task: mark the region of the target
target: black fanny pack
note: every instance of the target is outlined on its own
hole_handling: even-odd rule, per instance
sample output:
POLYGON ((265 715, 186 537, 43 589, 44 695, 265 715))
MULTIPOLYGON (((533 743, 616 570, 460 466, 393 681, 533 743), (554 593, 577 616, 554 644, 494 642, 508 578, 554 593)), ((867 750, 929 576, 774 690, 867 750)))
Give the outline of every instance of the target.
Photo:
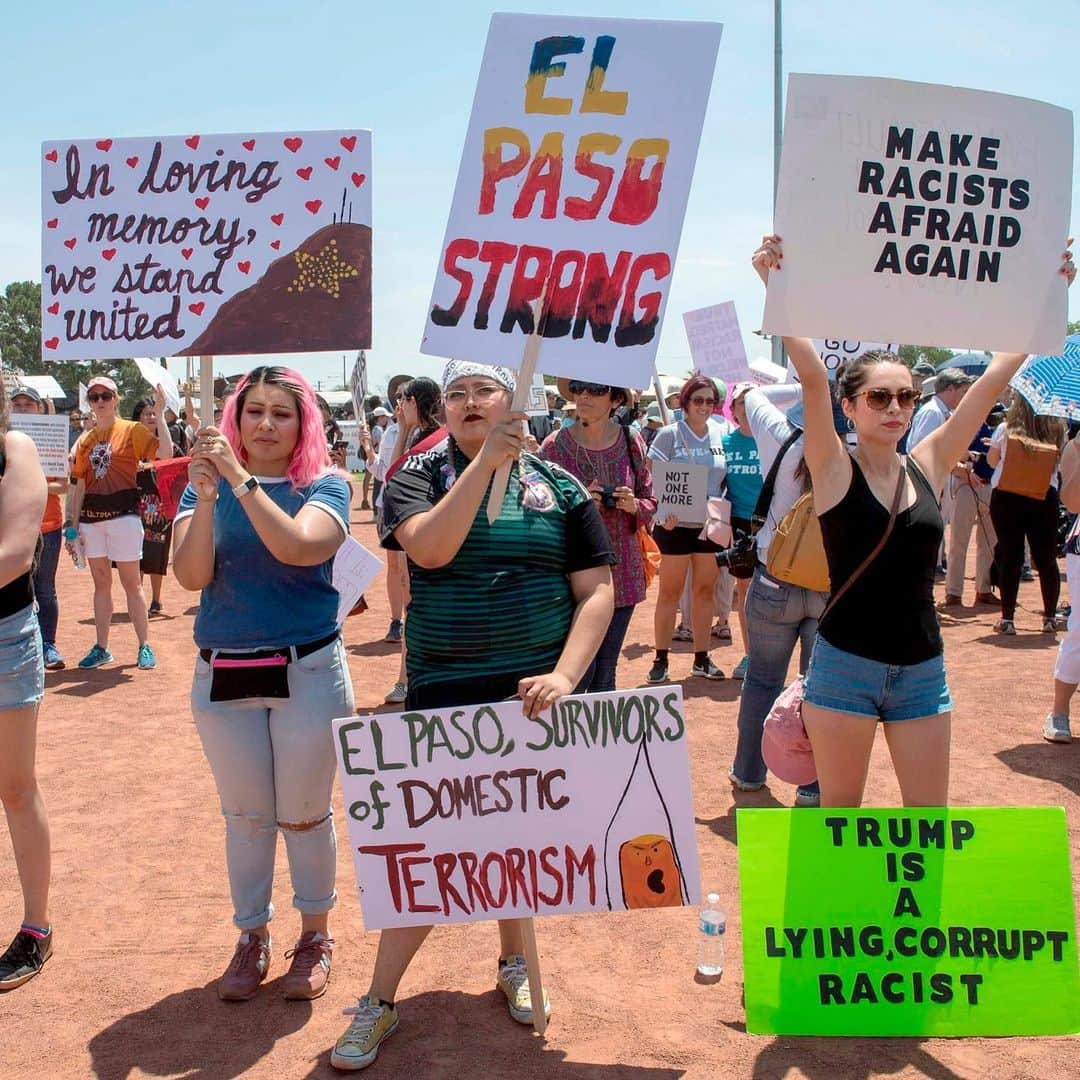
POLYGON ((337 640, 340 635, 336 632, 320 640, 293 647, 288 646, 249 652, 229 652, 200 649, 200 657, 211 665, 211 679, 210 698, 212 702, 232 701, 254 698, 288 699, 290 695, 288 679, 288 667, 293 658, 302 659, 337 640))

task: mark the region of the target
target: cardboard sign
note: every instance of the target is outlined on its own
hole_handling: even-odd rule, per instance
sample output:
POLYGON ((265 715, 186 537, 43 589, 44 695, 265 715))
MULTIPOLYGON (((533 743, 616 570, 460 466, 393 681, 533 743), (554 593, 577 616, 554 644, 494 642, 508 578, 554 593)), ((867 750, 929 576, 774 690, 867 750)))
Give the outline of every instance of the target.
POLYGON ((294 352, 371 347, 371 132, 322 132, 247 133, 53 142, 43 144, 42 199, 43 216, 42 339, 45 360, 128 357, 135 351, 167 356, 294 352))
POLYGON ((973 808, 865 810, 739 810, 737 819, 747 1030, 756 1034, 898 1036, 1066 1034, 1080 1032, 1080 981, 1066 820, 1062 808, 973 808))
POLYGON ((340 775, 365 925, 368 929, 490 919, 675 906, 699 902, 698 866, 686 734, 680 688, 668 687, 564 698, 538 720, 525 719, 520 701, 334 720, 340 775))
POLYGON ((658 503, 655 518, 658 524, 671 514, 679 518, 680 524, 704 525, 707 509, 709 468, 704 465, 695 465, 677 461, 669 462, 652 460, 653 490, 658 503))
POLYGON ((133 361, 144 380, 154 388, 161 384, 164 391, 166 408, 170 409, 179 417, 182 411, 179 390, 179 384, 176 377, 164 367, 151 358, 145 357, 134 357, 133 361))
POLYGON ((350 376, 350 391, 354 412, 354 419, 358 422, 365 422, 365 415, 364 402, 367 396, 367 372, 366 357, 362 349, 358 355, 350 376))
POLYGON ((730 301, 684 313, 683 318, 694 367, 699 372, 720 378, 729 384, 748 379, 749 368, 734 302, 730 301))
POLYGON ((67 414, 23 414, 11 412, 9 416, 9 426, 13 429, 22 431, 30 437, 36 446, 42 470, 47 477, 58 478, 68 477, 69 460, 68 456, 70 423, 67 414))
POLYGON ((960 343, 976 349, 1058 354, 1061 350, 1067 319, 1066 284, 1059 271, 1071 204, 1073 124, 1070 111, 1027 99, 952 87, 864 77, 793 75, 789 78, 781 171, 773 230, 784 239, 784 271, 770 276, 763 323, 766 333, 825 337, 839 327, 863 339, 960 343))
POLYGON ((382 562, 352 537, 347 536, 335 555, 332 573, 332 583, 339 593, 339 606, 337 620, 340 625, 362 595, 375 579, 383 566, 382 562))
POLYGON ((531 305, 542 299, 539 371, 618 385, 643 386, 649 384, 721 34, 720 24, 496 14, 492 18, 421 348, 428 355, 461 356, 492 364, 516 363, 535 324, 531 305))

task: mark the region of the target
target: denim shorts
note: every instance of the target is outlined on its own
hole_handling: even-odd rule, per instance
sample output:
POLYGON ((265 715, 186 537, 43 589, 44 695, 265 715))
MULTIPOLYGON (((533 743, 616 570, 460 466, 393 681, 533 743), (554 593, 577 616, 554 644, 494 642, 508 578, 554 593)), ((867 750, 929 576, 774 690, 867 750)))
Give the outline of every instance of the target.
POLYGON ((805 679, 804 700, 819 708, 881 720, 888 723, 929 717, 952 711, 953 705, 947 683, 943 654, 914 665, 891 665, 861 657, 833 647, 819 635, 816 639, 805 679))
POLYGON ((20 709, 40 703, 44 693, 44 672, 42 646, 34 605, 30 605, 18 612, 0 620, 0 711, 20 709))

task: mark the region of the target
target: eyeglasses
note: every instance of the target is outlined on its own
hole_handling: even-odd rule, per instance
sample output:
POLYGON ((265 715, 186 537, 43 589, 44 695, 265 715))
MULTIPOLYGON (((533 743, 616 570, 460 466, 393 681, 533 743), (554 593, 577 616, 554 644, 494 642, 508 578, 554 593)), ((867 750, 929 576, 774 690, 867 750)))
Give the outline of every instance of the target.
POLYGON ((895 399, 900 409, 907 410, 913 410, 921 399, 922 395, 921 391, 913 388, 904 388, 895 393, 883 388, 874 388, 859 393, 854 396, 865 396, 867 404, 870 408, 876 411, 885 411, 895 399))
POLYGON ((445 392, 444 397, 446 404, 456 406, 464 404, 467 399, 471 398, 480 403, 489 403, 496 394, 505 390, 502 386, 491 384, 485 384, 469 390, 461 389, 453 389, 445 392))
POLYGON ((690 404, 697 406, 707 405, 714 406, 717 399, 714 397, 705 397, 695 396, 690 399, 690 404))
POLYGON ((107 402, 113 400, 114 396, 113 392, 107 390, 105 391, 87 393, 87 400, 92 403, 101 402, 107 402))
POLYGON ((600 397, 611 394, 612 387, 607 385, 571 380, 568 386, 571 395, 578 395, 585 394, 592 397, 600 397))

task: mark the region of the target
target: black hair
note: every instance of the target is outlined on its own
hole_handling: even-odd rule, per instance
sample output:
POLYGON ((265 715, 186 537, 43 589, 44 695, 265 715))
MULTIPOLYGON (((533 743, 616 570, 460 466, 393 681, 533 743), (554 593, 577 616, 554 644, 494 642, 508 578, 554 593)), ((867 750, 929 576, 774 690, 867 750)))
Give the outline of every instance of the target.
POLYGON ((401 387, 402 396, 415 400, 419 424, 422 430, 431 431, 439 426, 438 414, 441 403, 441 391, 439 385, 432 379, 425 377, 418 377, 412 379, 401 387))
POLYGON ((897 354, 887 350, 868 350, 854 359, 843 362, 837 370, 835 381, 838 398, 854 399, 865 383, 870 369, 885 363, 894 363, 906 368, 908 367, 897 354))
POLYGON ((149 407, 153 407, 154 403, 151 399, 139 399, 132 408, 130 420, 137 422, 141 422, 141 416, 144 410, 149 407))

